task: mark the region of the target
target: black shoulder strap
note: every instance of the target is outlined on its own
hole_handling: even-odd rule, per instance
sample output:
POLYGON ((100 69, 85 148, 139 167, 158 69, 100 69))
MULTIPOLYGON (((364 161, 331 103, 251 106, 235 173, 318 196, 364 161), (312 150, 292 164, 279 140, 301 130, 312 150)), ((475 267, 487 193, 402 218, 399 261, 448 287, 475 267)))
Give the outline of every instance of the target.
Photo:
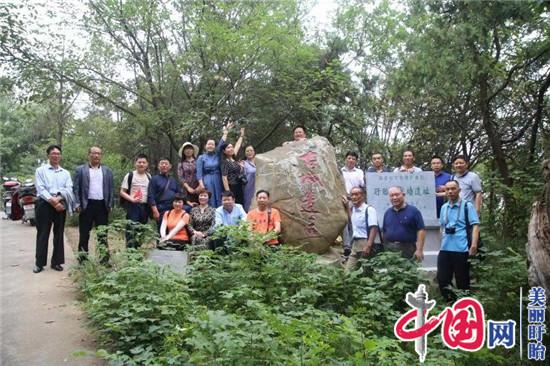
POLYGON ((133 177, 133 171, 131 171, 130 173, 129 171, 128 178, 128 192, 132 191, 131 190, 131 188, 133 177))
POLYGON ((464 201, 464 217, 466 229, 469 230, 470 228, 470 224, 468 210, 468 205, 469 201, 464 201))
POLYGON ((467 240, 468 248, 472 247, 471 246, 472 240, 472 227, 470 224, 469 216, 468 211, 468 207, 469 201, 464 201, 464 213, 465 227, 467 236, 467 240))

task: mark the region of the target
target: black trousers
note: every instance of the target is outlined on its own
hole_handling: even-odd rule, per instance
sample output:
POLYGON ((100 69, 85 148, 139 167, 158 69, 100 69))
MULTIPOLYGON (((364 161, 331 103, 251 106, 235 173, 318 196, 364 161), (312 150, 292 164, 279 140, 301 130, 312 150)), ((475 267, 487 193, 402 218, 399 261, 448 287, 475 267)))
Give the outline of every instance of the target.
POLYGON ((439 284, 439 288, 442 295, 448 301, 453 300, 453 292, 447 288, 452 285, 452 280, 454 275, 456 282, 456 288, 463 290, 468 290, 470 286, 469 261, 468 263, 469 252, 461 252, 443 251, 443 250, 439 252, 437 263, 437 279, 439 284))
MULTIPOLYGON (((79 240, 78 251, 81 252, 88 253, 88 247, 91 229, 95 226, 106 225, 108 224, 108 211, 104 200, 89 200, 86 209, 82 211, 79 216, 79 240)), ((108 257, 107 234, 98 234, 97 240, 98 252, 102 253, 101 261, 103 262, 108 261, 108 257), (103 248, 99 249, 100 244, 103 248)))
MULTIPOLYGON (((127 213, 126 218, 136 223, 143 224, 147 224, 149 215, 149 208, 148 204, 144 203, 133 203, 127 202, 126 205, 127 213)), ((137 248, 141 245, 136 239, 136 235, 140 231, 132 225, 128 225, 126 229, 126 244, 128 248, 137 248)))
POLYGON ((238 184, 229 184, 230 191, 235 195, 235 202, 241 204, 241 205, 244 204, 244 198, 243 187, 241 183, 236 183, 238 184))
POLYGON ((64 228, 66 215, 66 211, 61 212, 57 212, 48 202, 41 198, 36 201, 35 209, 37 234, 36 241, 36 255, 35 262, 36 266, 43 267, 47 265, 47 259, 49 235, 53 224, 53 252, 51 260, 51 265, 58 265, 64 263, 64 228))

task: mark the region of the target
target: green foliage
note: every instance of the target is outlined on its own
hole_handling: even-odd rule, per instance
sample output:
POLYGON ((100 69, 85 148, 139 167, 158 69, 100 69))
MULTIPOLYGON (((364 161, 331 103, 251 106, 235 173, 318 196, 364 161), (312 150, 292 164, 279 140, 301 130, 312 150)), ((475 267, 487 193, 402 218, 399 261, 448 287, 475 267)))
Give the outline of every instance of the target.
MULTIPOLYGON (((393 336, 393 326, 398 317, 409 307, 404 304, 404 295, 426 281, 414 264, 393 253, 384 253, 362 264, 358 270, 347 274, 342 268, 316 263, 317 256, 286 247, 274 250, 263 245, 264 238, 251 233, 244 226, 225 229, 217 235, 227 236, 228 255, 207 251, 199 252, 185 274, 175 274, 144 259, 140 252, 130 250, 114 256, 112 268, 106 268, 91 260, 77 272, 75 277, 82 291, 85 308, 106 349, 97 353, 115 365, 227 365, 381 365, 414 364, 418 359, 412 343, 401 342, 393 336)), ((484 303, 488 317, 498 320, 513 316, 516 295, 514 289, 525 281, 525 269, 520 256, 494 252, 483 263, 476 263, 474 295, 484 303), (511 272, 503 274, 495 269, 505 265, 511 272)), ((501 351, 468 353, 452 351, 444 347, 436 331, 431 337, 426 365, 511 364, 501 351)))

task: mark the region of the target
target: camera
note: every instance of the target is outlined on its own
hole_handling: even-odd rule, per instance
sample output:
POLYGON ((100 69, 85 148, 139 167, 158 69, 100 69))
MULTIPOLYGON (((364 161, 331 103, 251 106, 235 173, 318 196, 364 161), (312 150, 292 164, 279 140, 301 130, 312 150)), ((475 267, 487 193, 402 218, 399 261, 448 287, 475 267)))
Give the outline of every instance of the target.
POLYGON ((456 233, 456 228, 454 227, 446 227, 445 230, 445 234, 450 235, 452 235, 456 233))

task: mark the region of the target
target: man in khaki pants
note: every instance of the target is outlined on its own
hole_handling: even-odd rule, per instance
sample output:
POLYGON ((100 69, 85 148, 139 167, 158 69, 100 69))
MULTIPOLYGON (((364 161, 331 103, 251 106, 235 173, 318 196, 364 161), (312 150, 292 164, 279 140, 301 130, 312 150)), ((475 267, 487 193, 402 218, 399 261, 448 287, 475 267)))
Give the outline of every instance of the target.
MULTIPOLYGON (((346 264, 346 270, 351 270, 355 268, 360 258, 374 255, 376 251, 374 247, 374 240, 378 232, 377 214, 375 208, 365 203, 365 194, 362 187, 353 187, 350 192, 352 207, 348 212, 352 228, 351 253, 346 264)), ((346 208, 348 207, 348 200, 344 195, 343 202, 346 208)))

